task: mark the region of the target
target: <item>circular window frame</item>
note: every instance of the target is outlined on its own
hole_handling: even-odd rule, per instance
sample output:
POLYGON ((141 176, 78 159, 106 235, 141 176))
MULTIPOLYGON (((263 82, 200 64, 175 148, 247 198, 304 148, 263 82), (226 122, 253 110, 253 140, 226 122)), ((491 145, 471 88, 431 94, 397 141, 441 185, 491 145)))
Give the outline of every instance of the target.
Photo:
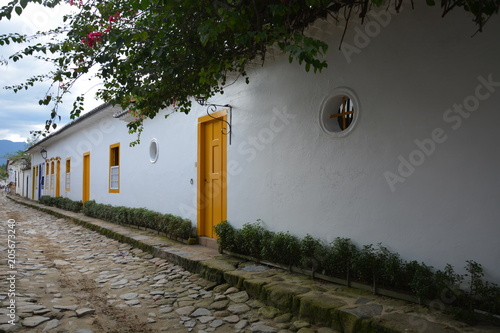
POLYGON ((156 140, 155 138, 150 141, 149 150, 150 163, 156 163, 157 159, 158 161, 159 153, 159 145, 157 139, 156 140), (152 149, 156 149, 155 153, 154 155, 152 149))
POLYGON ((321 104, 319 115, 319 121, 321 129, 330 136, 340 138, 349 135, 354 129, 359 119, 361 107, 357 96, 352 89, 345 87, 337 87, 327 96, 326 96, 321 104), (326 125, 325 121, 331 121, 330 115, 338 109, 341 105, 343 96, 349 98, 352 102, 354 106, 354 111, 352 121, 345 130, 341 130, 340 128, 333 130, 331 125, 326 125))

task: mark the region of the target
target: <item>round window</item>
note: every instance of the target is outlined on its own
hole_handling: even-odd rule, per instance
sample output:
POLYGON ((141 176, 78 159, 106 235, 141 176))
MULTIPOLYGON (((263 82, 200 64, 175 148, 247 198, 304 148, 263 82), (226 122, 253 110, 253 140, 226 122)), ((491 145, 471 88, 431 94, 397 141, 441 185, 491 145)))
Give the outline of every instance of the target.
POLYGON ((159 154, 159 150, 158 143, 156 139, 152 139, 150 143, 149 150, 150 161, 151 163, 155 163, 157 161, 159 154))
POLYGON ((333 136, 340 137, 344 136, 351 132, 359 116, 359 103, 354 93, 349 88, 336 88, 333 93, 326 97, 322 104, 320 114, 320 124, 323 131, 333 136))

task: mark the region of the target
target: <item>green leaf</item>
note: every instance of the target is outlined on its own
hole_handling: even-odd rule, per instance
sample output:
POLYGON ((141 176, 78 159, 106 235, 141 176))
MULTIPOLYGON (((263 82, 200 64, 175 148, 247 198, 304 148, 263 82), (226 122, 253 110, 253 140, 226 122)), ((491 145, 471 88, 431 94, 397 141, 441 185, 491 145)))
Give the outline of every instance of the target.
POLYGON ((23 10, 23 8, 19 6, 16 6, 15 8, 15 12, 19 15, 21 15, 23 10))
POLYGON ((429 6, 435 6, 435 1, 433 0, 426 0, 426 4, 429 6))

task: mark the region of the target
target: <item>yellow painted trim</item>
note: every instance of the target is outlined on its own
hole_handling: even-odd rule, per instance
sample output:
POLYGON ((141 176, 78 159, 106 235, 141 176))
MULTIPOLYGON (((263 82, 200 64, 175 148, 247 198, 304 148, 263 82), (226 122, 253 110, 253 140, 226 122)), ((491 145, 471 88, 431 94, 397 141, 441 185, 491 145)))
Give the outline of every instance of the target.
POLYGON ((198 123, 199 123, 210 121, 215 119, 213 118, 221 118, 225 116, 227 116, 228 112, 227 108, 222 110, 218 111, 209 115, 206 115, 198 119, 198 123))
POLYGON ((198 138, 197 142, 198 146, 197 159, 197 232, 198 236, 202 236, 202 221, 203 217, 202 214, 202 210, 203 200, 201 195, 203 190, 202 181, 203 177, 202 173, 203 169, 202 168, 202 161, 204 160, 204 156, 203 152, 201 139, 203 134, 202 122, 200 120, 198 123, 198 138))
POLYGON ((60 158, 57 158, 56 161, 56 188, 55 195, 56 197, 60 197, 60 173, 61 175, 60 168, 60 158))
POLYGON ((35 182, 36 176, 34 176, 35 174, 36 166, 32 166, 31 175, 32 173, 32 188, 31 199, 34 200, 35 188, 35 182))
POLYGON ((82 170, 83 168, 82 187, 82 202, 86 202, 86 201, 90 200, 90 152, 87 152, 83 154, 83 165, 82 170), (88 163, 88 167, 87 169, 85 163, 87 159, 88 163))
POLYGON ((54 184, 52 180, 52 175, 56 174, 55 173, 54 171, 55 169, 54 160, 52 157, 50 164, 50 189, 53 190, 54 188, 54 184))
POLYGON ((120 193, 120 176, 121 170, 120 164, 121 154, 120 143, 116 143, 109 146, 109 156, 108 177, 108 189, 109 193, 120 193), (119 173, 118 174, 118 189, 111 189, 111 166, 118 166, 119 173), (114 148, 118 148, 118 160, 116 165, 111 165, 113 158, 112 153, 114 148))
MULTIPOLYGON (((65 191, 68 192, 70 191, 70 187, 68 187, 66 186, 68 185, 66 181, 67 175, 69 173, 71 173, 71 159, 69 156, 67 159, 66 157, 65 170, 65 191)), ((71 180, 70 182, 70 186, 71 186, 71 180)), ((71 175, 70 176, 71 178, 71 175)))

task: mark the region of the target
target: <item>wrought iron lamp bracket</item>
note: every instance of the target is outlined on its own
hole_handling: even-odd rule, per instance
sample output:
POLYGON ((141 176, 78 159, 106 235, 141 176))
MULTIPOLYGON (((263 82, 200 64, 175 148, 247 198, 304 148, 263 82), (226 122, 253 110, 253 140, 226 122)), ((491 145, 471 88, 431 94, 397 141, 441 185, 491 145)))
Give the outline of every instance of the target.
POLYGON ((232 106, 228 104, 222 105, 208 103, 204 103, 204 106, 207 106, 206 112, 208 116, 219 121, 225 122, 224 123, 228 126, 223 128, 222 127, 221 131, 223 135, 228 135, 229 137, 229 145, 231 145, 232 131, 232 106), (220 118, 213 117, 212 114, 216 112, 217 112, 218 108, 229 108, 229 120, 225 120, 220 118))

